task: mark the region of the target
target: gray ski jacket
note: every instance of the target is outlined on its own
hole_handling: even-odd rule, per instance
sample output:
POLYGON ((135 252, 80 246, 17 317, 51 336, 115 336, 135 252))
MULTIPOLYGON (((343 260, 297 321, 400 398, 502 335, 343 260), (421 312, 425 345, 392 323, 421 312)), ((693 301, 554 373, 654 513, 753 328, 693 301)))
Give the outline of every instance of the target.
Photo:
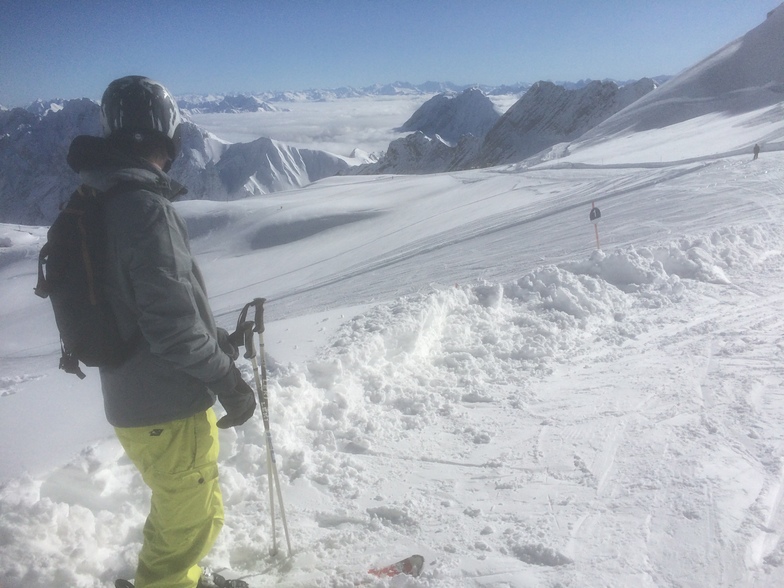
POLYGON ((109 152, 102 139, 90 137, 72 145, 68 163, 80 174, 82 182, 100 191, 118 188, 105 198, 103 207, 108 234, 109 258, 105 289, 123 338, 135 342, 133 355, 117 368, 99 368, 106 415, 109 423, 117 427, 148 426, 184 418, 205 410, 214 404, 217 394, 234 389, 233 362, 219 347, 216 328, 202 276, 191 253, 186 226, 170 202, 186 190, 156 167, 144 161, 109 152))

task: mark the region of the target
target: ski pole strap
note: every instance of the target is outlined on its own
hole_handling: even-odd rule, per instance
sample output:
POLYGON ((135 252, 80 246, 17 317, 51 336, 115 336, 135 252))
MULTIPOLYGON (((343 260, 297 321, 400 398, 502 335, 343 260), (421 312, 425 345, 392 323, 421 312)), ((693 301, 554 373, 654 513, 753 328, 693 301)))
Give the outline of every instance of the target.
POLYGON ((247 360, 256 356, 256 351, 253 342, 253 338, 252 334, 255 332, 260 334, 264 332, 264 308, 265 298, 256 298, 243 306, 238 318, 235 332, 229 336, 229 340, 237 347, 244 345, 246 349, 244 356, 247 360), (255 309, 254 320, 247 320, 249 310, 252 305, 255 309))
POLYGON ((237 334, 244 331, 243 326, 247 319, 247 315, 249 307, 255 303, 250 302, 245 304, 238 317, 236 329, 237 334))
POLYGON ((253 327, 254 325, 252 321, 245 321, 242 326, 244 338, 244 346, 246 347, 246 351, 243 356, 247 359, 255 358, 256 352, 254 345, 253 338, 253 327))

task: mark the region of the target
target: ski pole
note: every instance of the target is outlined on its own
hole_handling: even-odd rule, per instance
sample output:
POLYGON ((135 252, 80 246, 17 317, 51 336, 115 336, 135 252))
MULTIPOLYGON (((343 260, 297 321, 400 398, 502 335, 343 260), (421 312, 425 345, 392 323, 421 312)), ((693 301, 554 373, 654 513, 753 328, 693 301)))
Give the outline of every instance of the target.
MULTIPOLYGON (((265 411, 261 402, 262 392, 261 394, 262 387, 259 372, 259 367, 253 340, 253 333, 254 327, 253 322, 249 321, 244 323, 245 329, 244 331, 246 352, 244 357, 251 360, 256 387, 262 409, 265 430, 268 436, 268 412, 265 417, 265 411)), ((278 552, 277 543, 277 538, 275 516, 274 492, 273 485, 271 448, 268 442, 266 444, 266 465, 269 488, 269 502, 271 522, 272 544, 271 554, 274 555, 278 552)))
POLYGON ((251 360, 265 432, 265 441, 270 507, 272 539, 273 543, 271 554, 276 554, 278 550, 275 517, 274 491, 273 486, 277 487, 277 494, 289 555, 292 556, 292 551, 279 478, 269 422, 269 403, 267 386, 266 363, 263 338, 264 325, 263 320, 263 306, 265 299, 258 297, 244 306, 239 316, 235 333, 230 337, 242 341, 246 349, 244 357, 251 360), (261 377, 259 373, 259 365, 253 340, 253 331, 259 332, 259 342, 261 353, 261 377), (246 316, 251 305, 256 308, 255 321, 248 321, 246 316))
MULTIPOLYGON (((280 511, 289 557, 292 555, 292 550, 279 477, 269 422, 269 402, 268 398, 266 362, 263 335, 265 328, 263 319, 265 298, 255 298, 253 302, 255 309, 255 330, 258 334, 259 346, 259 351, 261 359, 261 381, 260 386, 256 375, 262 415, 265 431, 268 462, 268 473, 271 468, 272 476, 271 483, 274 479, 274 484, 277 490, 277 494, 280 511)), ((273 549, 277 552, 277 546, 273 544, 273 549)))

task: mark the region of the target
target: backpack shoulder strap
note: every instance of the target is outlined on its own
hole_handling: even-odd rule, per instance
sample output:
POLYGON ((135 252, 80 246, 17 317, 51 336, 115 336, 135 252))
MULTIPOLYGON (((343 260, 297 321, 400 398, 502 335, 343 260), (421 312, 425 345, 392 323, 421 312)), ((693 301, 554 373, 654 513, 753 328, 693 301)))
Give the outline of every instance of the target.
MULTIPOLYGON (((51 241, 48 239, 39 252, 38 261, 38 270, 37 283, 34 289, 34 293, 41 298, 48 298, 51 292, 50 285, 46 278, 44 267, 52 249, 51 241)), ((61 206, 61 210, 57 218, 59 218, 64 212, 74 201, 78 197, 87 195, 85 190, 90 188, 85 185, 81 185, 72 193, 67 203, 61 206)), ((47 236, 51 238, 51 225, 47 236)), ((57 223, 57 219, 52 224, 57 223)))
POLYGON ((50 245, 48 242, 44 244, 39 253, 38 262, 38 274, 36 286, 34 288, 34 293, 41 298, 48 298, 50 291, 49 286, 46 280, 43 267, 50 252, 50 245))

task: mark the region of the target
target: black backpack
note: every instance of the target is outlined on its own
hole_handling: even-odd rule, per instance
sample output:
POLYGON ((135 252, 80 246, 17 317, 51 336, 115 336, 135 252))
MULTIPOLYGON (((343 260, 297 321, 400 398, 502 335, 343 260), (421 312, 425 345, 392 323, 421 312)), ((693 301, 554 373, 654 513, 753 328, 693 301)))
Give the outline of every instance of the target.
POLYGON ((102 207, 103 200, 123 191, 124 186, 105 192, 100 192, 84 185, 75 191, 48 231, 47 242, 39 252, 38 281, 34 291, 40 297, 50 299, 60 335, 62 355, 59 368, 82 379, 86 377, 79 365, 80 361, 91 367, 115 367, 129 357, 134 341, 126 341, 120 335, 115 316, 102 290, 107 261, 107 236, 102 207))

